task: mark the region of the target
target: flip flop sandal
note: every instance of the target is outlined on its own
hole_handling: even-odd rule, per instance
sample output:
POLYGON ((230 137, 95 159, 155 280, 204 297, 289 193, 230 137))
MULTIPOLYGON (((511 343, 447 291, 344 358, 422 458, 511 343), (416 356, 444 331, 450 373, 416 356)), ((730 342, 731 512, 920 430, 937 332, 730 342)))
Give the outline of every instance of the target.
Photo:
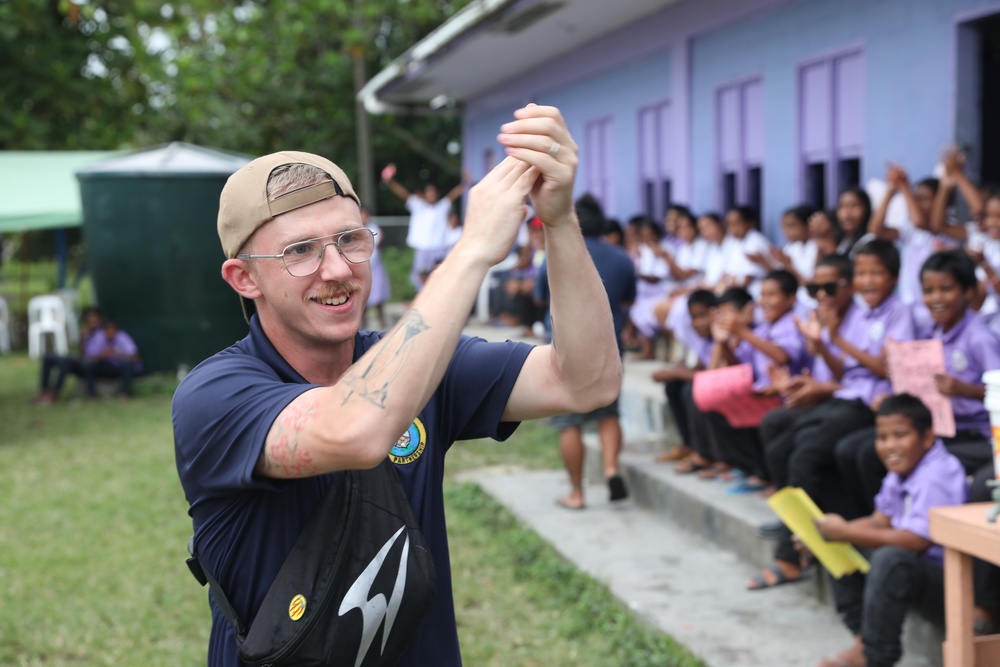
POLYGON ((689 474, 698 473, 711 468, 710 464, 702 464, 692 459, 688 459, 688 460, 680 462, 674 469, 677 474, 689 474))
POLYGON ((752 586, 747 586, 747 590, 753 591, 762 590, 800 581, 804 578, 804 574, 797 577, 788 577, 781 568, 777 564, 772 562, 766 569, 775 575, 775 581, 771 584, 765 579, 763 573, 759 573, 751 579, 752 586))

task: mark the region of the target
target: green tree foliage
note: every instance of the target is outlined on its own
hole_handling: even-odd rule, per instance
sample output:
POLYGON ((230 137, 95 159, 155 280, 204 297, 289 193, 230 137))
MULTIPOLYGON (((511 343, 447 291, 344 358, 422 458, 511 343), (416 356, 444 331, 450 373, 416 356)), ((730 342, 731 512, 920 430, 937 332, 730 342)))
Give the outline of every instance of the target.
POLYGON ((105 2, 100 9, 79 7, 64 0, 0 0, 0 149, 13 150, 64 149, 115 149, 128 141, 137 119, 135 106, 143 101, 145 95, 128 41, 123 36, 132 18, 126 10, 129 3, 105 2))
MULTIPOLYGON (((258 0, 235 4, 196 0, 165 3, 148 0, 52 0, 39 12, 37 0, 0 0, 0 45, 5 72, 0 81, 3 121, 0 126, 0 148, 112 148, 146 146, 176 140, 256 155, 282 149, 302 149, 330 156, 350 174, 357 174, 353 55, 361 54, 370 74, 379 70, 446 19, 469 0, 258 0)), ((434 116, 386 116, 372 119, 375 165, 397 162, 402 183, 414 188, 429 177, 446 190, 459 180, 458 160, 446 147, 460 136, 457 118, 434 116)), ((384 190, 379 195, 380 211, 401 206, 384 190)))

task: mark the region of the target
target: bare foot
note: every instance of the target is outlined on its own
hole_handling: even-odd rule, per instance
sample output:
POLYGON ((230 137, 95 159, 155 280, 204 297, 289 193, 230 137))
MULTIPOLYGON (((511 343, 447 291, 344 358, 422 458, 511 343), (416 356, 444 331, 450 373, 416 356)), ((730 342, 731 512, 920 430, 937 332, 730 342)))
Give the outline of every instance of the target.
POLYGON ((860 637, 855 637, 853 644, 848 648, 831 657, 822 659, 817 667, 866 667, 866 660, 863 653, 863 646, 860 637))
POLYGON ((557 505, 566 509, 577 510, 581 510, 585 508, 585 504, 582 494, 577 492, 572 492, 564 497, 556 500, 557 505))
POLYGON ((693 451, 690 447, 684 445, 680 445, 658 455, 655 460, 658 462, 668 462, 679 461, 691 455, 693 451))
POLYGON ((51 389, 45 389, 32 401, 35 405, 44 406, 52 404, 56 398, 56 393, 51 389))

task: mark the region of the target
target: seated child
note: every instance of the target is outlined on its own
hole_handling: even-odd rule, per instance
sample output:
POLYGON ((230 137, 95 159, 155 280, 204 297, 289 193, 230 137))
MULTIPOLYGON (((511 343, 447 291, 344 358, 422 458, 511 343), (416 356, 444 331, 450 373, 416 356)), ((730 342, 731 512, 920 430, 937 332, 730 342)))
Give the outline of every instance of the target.
POLYGON ((711 334, 711 326, 712 314, 717 304, 717 298, 713 292, 701 289, 690 294, 686 302, 689 316, 686 321, 676 328, 674 333, 677 339, 688 352, 688 363, 683 365, 679 364, 656 370, 652 376, 653 380, 664 383, 669 408, 682 441, 681 445, 658 456, 657 460, 661 462, 677 461, 690 456, 694 450, 690 447, 691 440, 687 411, 685 405, 685 394, 690 395, 692 382, 695 372, 706 369, 710 361, 713 340, 711 334))
POLYGON ((840 321, 831 321, 821 328, 818 322, 802 329, 841 387, 831 397, 810 410, 808 422, 797 426, 792 449, 788 458, 788 485, 802 487, 823 509, 848 515, 857 514, 840 503, 851 502, 838 480, 834 449, 841 438, 873 424, 874 416, 870 407, 875 397, 891 392, 882 348, 886 340, 906 341, 914 339, 914 326, 910 311, 895 293, 899 269, 899 253, 891 242, 874 239, 860 247, 854 261, 854 291, 861 299, 850 306, 840 321))
MULTIPOLYGON (((813 338, 806 337, 807 350, 813 358, 810 372, 775 380, 783 399, 783 406, 769 412, 761 421, 758 432, 764 447, 766 465, 771 483, 776 487, 787 486, 788 460, 793 447, 798 426, 808 423, 811 409, 832 397, 839 386, 813 338)), ((796 322, 801 328, 808 329, 812 328, 819 332, 840 322, 854 303, 853 278, 853 265, 847 257, 842 255, 828 255, 818 259, 813 282, 807 284, 808 293, 817 301, 817 307, 806 322, 796 322)), ((780 520, 757 528, 760 535, 776 540, 773 562, 750 580, 747 584, 748 590, 761 590, 782 584, 800 581, 807 561, 795 548, 790 532, 780 520)), ((820 333, 815 333, 815 339, 821 338, 820 333)))
POLYGON ((926 178, 911 187, 908 175, 900 165, 889 165, 886 176, 888 187, 880 204, 872 215, 869 231, 879 238, 896 242, 900 248, 901 262, 899 293, 901 300, 913 308, 917 331, 925 335, 933 325, 921 297, 920 269, 926 259, 941 247, 954 247, 954 241, 946 235, 936 236, 930 230, 930 219, 939 184, 937 178, 926 178), (899 195, 905 201, 907 213, 900 221, 900 227, 889 226, 887 219, 891 203, 899 195))
POLYGON ((931 413, 920 400, 906 393, 885 398, 878 410, 876 421, 876 445, 879 456, 888 470, 876 500, 876 509, 871 515, 849 521, 833 513, 816 520, 817 527, 826 540, 845 541, 870 552, 871 571, 866 575, 856 573, 831 582, 835 604, 845 624, 854 636, 853 644, 835 657, 821 661, 820 667, 891 667, 903 656, 900 639, 907 610, 917 607, 940 611, 943 607, 943 549, 929 539, 929 510, 934 507, 960 504, 966 501, 966 477, 964 468, 933 435, 931 413))
MULTIPOLYGON (((874 415, 870 406, 875 397, 891 392, 881 348, 886 340, 908 341, 914 338, 912 318, 908 309, 894 293, 899 269, 899 254, 891 242, 875 239, 860 247, 854 261, 852 282, 855 299, 846 298, 845 284, 827 282, 818 270, 827 260, 818 262, 817 271, 816 297, 831 288, 845 308, 819 310, 799 327, 816 358, 828 371, 828 378, 804 378, 801 388, 817 401, 788 422, 775 440, 766 442, 768 470, 776 484, 803 488, 822 509, 853 518, 864 514, 856 502, 856 494, 841 477, 837 465, 836 448, 840 439, 874 424, 874 415)), ((790 539, 778 531, 773 536, 782 540, 776 548, 776 562, 766 568, 748 586, 755 590, 797 579, 801 574, 798 556, 789 557, 790 539)), ((772 527, 761 526, 762 532, 772 527)))
POLYGON ((686 208, 676 214, 677 243, 673 245, 673 254, 665 253, 663 257, 667 264, 674 284, 666 297, 654 305, 653 313, 659 325, 676 337, 677 333, 673 329, 683 327, 687 314, 684 304, 679 305, 675 320, 671 322, 669 317, 677 300, 681 300, 697 288, 703 274, 707 259, 708 243, 698 235, 698 231, 694 218, 686 208))
POLYGON ((772 246, 768 255, 757 253, 747 256, 751 261, 770 270, 772 268, 782 268, 792 273, 800 285, 799 300, 808 307, 815 307, 815 302, 808 298, 804 285, 812 280, 818 255, 818 248, 816 242, 810 238, 808 221, 815 211, 811 206, 804 204, 784 210, 781 220, 782 233, 787 242, 784 247, 772 246))
MULTIPOLYGON (((719 429, 713 429, 711 423, 715 417, 724 425, 728 426, 723 418, 716 413, 704 413, 696 405, 690 391, 684 394, 684 408, 688 419, 690 440, 688 444, 695 450, 691 456, 677 465, 676 472, 680 474, 698 472, 700 477, 711 478, 718 476, 731 478, 730 466, 722 459, 721 444, 717 435, 723 431, 722 425, 719 429)), ((714 368, 723 365, 719 360, 722 346, 729 347, 731 335, 728 330, 738 318, 748 326, 753 325, 754 303, 748 291, 741 287, 730 287, 718 298, 717 305, 711 315, 710 329, 712 340, 707 367, 714 368)), ((751 363, 751 348, 747 345, 739 349, 740 363, 751 363)), ((733 432, 724 434, 739 438, 742 443, 746 441, 748 429, 729 430, 733 432)))
MULTIPOLYGON (((946 373, 934 376, 939 393, 950 398, 956 426, 956 436, 942 439, 945 446, 962 464, 968 474, 972 475, 983 465, 992 463, 992 445, 989 415, 984 406, 985 388, 981 379, 984 372, 1000 368, 1000 340, 970 305, 976 290, 975 266, 962 250, 937 252, 927 259, 920 271, 924 302, 934 321, 932 337, 942 340, 946 373)), ((837 443, 838 469, 849 487, 859 489, 868 498, 873 498, 878 487, 875 482, 884 471, 870 439, 859 442, 852 438, 837 443)))
POLYGON ((652 219, 642 216, 639 223, 640 241, 638 249, 638 262, 636 266, 637 284, 635 301, 629 308, 629 319, 634 329, 639 347, 638 359, 654 359, 654 344, 656 336, 662 331, 662 322, 658 320, 654 312, 654 306, 667 296, 675 284, 671 277, 670 268, 665 258, 673 251, 663 244, 663 232, 652 219))
POLYGON ((730 285, 746 287, 754 298, 759 297, 760 281, 768 270, 755 264, 751 258, 758 254, 769 255, 771 244, 765 235, 759 231, 759 218, 755 209, 746 205, 729 208, 725 215, 726 237, 724 244, 726 251, 726 264, 723 281, 730 285))
POLYGON ((98 339, 103 336, 103 321, 100 311, 95 307, 87 307, 83 313, 83 324, 81 328, 80 345, 80 356, 68 355, 58 355, 54 353, 46 353, 42 361, 41 371, 40 394, 34 400, 35 405, 48 405, 55 401, 69 374, 84 377, 83 357, 91 347, 98 344, 98 339), (55 381, 51 378, 54 370, 56 374, 55 381))
MULTIPOLYGON (((761 284, 760 310, 763 320, 752 328, 746 318, 722 312, 713 333, 716 340, 712 363, 713 368, 750 362, 754 371, 754 390, 760 392, 777 391, 772 386, 772 375, 777 368, 787 375, 799 375, 811 362, 803 339, 796 328, 793 312, 797 299, 798 282, 792 274, 784 269, 769 272, 761 284)), ((724 463, 744 471, 749 476, 740 490, 760 490, 766 488, 768 478, 756 429, 746 429, 749 434, 738 434, 742 429, 731 429, 724 420, 712 417, 712 426, 724 463)))

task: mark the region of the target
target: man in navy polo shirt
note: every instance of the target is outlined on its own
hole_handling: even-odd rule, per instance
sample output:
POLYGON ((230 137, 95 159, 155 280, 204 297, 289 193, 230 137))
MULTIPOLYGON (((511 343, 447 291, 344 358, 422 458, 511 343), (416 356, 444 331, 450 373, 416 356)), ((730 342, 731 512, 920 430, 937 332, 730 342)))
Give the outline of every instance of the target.
MULTIPOLYGON (((372 280, 368 264, 375 242, 360 220, 359 202, 345 174, 330 161, 308 153, 286 152, 260 157, 232 175, 221 195, 218 228, 226 258, 221 275, 241 297, 250 326, 249 336, 197 366, 179 386, 172 405, 177 464, 193 521, 195 550, 248 626, 300 531, 338 470, 373 468, 388 456, 393 462, 434 557, 439 591, 399 665, 449 667, 461 665, 454 614, 442 493, 444 454, 456 439, 509 437, 519 421, 568 412, 585 412, 614 401, 622 373, 607 296, 581 236, 571 201, 578 151, 557 109, 530 105, 517 111, 497 137, 509 155, 470 191, 464 234, 394 329, 386 333, 358 332, 372 280), (487 342, 461 336, 487 269, 510 253, 528 195, 545 228, 556 347, 487 342)), ((212 667, 240 665, 233 631, 213 599, 208 664, 212 667)))

